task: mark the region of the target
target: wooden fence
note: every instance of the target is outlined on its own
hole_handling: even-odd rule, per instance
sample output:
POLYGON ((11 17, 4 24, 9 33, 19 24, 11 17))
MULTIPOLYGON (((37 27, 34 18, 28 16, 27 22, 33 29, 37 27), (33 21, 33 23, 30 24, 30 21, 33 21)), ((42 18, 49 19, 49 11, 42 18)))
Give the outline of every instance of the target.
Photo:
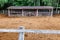
POLYGON ((60 30, 37 30, 25 29, 24 28, 22 25, 19 29, 0 29, 0 32, 18 32, 19 34, 19 39, 17 40, 24 40, 24 33, 27 33, 25 32, 30 33, 35 33, 42 34, 40 33, 45 34, 60 34, 60 30))
POLYGON ((8 12, 7 8, 6 10, 0 10, 0 14, 7 14, 8 12))

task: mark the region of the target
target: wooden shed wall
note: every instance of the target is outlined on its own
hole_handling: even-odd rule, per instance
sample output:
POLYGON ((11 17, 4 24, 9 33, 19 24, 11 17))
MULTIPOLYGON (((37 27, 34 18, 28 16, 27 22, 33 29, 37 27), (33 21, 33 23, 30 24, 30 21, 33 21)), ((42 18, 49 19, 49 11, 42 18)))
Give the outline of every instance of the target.
POLYGON ((17 9, 11 9, 10 11, 10 15, 13 16, 22 16, 22 10, 20 9, 21 10, 17 9))
POLYGON ((43 10, 39 9, 38 12, 39 15, 37 16, 51 16, 51 10, 45 9, 44 10, 42 9, 43 10))
POLYGON ((23 10, 25 16, 36 16, 36 10, 34 9, 25 9, 27 10, 23 10))
POLYGON ((15 6, 17 7, 11 6, 13 7, 9 7, 8 9, 9 11, 8 12, 9 16, 15 15, 16 16, 52 16, 53 14, 53 7, 47 6, 49 7, 45 6, 38 6, 32 7, 26 6, 28 7, 24 6, 26 7, 22 6, 24 7, 19 7, 15 6))

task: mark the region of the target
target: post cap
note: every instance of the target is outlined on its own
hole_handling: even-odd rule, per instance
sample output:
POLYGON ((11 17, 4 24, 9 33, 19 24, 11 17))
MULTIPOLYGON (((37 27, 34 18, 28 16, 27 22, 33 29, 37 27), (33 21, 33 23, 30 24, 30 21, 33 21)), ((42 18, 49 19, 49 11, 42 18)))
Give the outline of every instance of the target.
POLYGON ((24 26, 20 26, 19 29, 24 29, 24 26))

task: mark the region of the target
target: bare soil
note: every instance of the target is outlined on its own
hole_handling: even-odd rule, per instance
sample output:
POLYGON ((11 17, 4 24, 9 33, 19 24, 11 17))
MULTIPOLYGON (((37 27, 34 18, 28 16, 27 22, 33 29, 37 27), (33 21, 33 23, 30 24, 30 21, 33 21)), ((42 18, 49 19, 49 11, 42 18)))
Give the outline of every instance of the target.
MULTIPOLYGON (((60 15, 56 15, 52 17, 46 16, 41 17, 43 16, 40 17, 9 17, 5 15, 1 14, 0 15, 0 28, 13 29, 19 29, 20 26, 24 26, 26 30, 27 29, 44 29, 42 30, 46 29, 49 30, 47 29, 54 30, 60 30, 60 15)), ((37 34, 29 33, 25 33, 25 40, 60 40, 60 35, 56 34, 57 35, 53 34, 37 34)), ((0 40, 18 40, 18 35, 20 34, 16 33, 0 33, 0 40)))

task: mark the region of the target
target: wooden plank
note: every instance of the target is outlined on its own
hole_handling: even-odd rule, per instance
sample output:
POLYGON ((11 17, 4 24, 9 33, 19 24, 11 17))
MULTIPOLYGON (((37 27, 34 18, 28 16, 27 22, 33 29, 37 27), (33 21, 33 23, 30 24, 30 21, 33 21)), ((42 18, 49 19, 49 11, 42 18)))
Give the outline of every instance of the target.
POLYGON ((54 7, 48 6, 10 6, 12 7, 8 7, 8 9, 52 9, 54 7))

